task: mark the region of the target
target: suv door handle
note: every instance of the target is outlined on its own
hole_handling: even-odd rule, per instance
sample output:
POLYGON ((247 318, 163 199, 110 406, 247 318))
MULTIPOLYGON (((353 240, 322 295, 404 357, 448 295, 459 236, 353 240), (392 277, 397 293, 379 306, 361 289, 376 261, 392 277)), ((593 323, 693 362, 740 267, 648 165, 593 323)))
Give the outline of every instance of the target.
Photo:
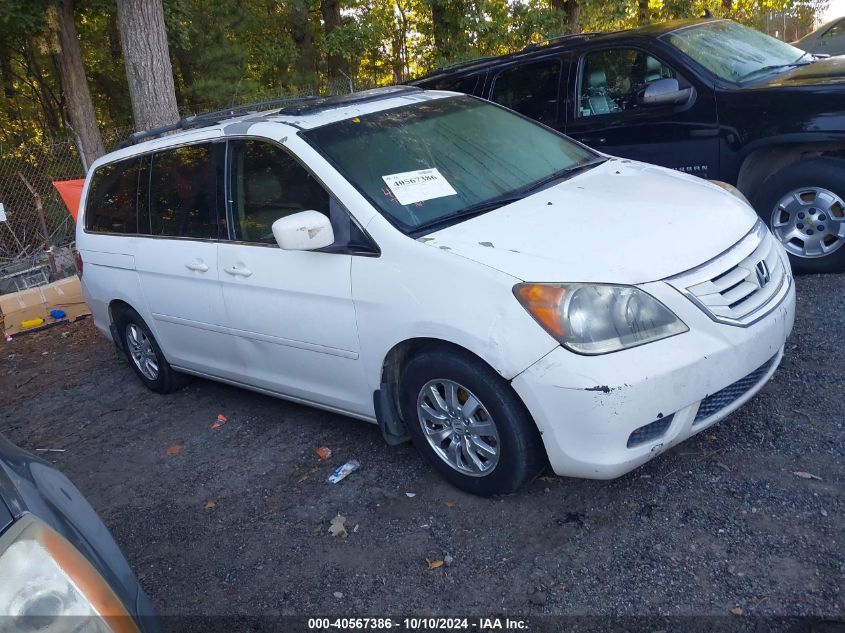
POLYGON ((583 143, 589 146, 592 145, 602 145, 606 143, 606 137, 583 137, 579 140, 583 143))
POLYGON ((209 266, 203 262, 204 261, 200 259, 198 259, 186 264, 186 267, 191 270, 201 272, 206 272, 209 270, 209 266))
POLYGON ((229 274, 235 276, 249 277, 253 274, 251 270, 242 265, 232 265, 232 266, 225 268, 224 271, 229 274))

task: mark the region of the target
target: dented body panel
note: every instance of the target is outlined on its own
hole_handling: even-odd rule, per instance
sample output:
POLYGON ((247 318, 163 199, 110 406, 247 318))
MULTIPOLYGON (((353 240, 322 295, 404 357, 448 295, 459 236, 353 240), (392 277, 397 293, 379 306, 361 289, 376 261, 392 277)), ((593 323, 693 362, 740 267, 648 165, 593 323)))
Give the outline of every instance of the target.
POLYGON ((716 423, 737 409, 761 389, 775 371, 782 356, 782 347, 793 326, 795 311, 795 292, 792 284, 778 306, 754 325, 744 328, 715 323, 678 292, 661 282, 641 286, 663 302, 690 326, 690 332, 614 354, 586 357, 558 348, 515 378, 511 384, 531 411, 542 435, 552 468, 559 475, 603 479, 618 477, 684 440, 716 423), (731 404, 692 427, 701 401, 749 375, 772 359, 773 363, 752 387, 731 404), (669 416, 673 416, 664 436, 635 447, 627 447, 628 439, 636 429, 669 416))

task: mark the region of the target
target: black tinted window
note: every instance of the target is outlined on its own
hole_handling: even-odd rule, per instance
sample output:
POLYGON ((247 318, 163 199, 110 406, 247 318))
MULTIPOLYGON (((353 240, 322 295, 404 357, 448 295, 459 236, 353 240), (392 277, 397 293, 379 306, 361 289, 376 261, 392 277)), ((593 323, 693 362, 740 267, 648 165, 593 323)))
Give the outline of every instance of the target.
POLYGON ((134 158, 105 165, 98 168, 92 177, 85 213, 87 230, 102 232, 126 233, 133 234, 138 232, 137 221, 137 199, 139 178, 142 172, 142 159, 134 158))
POLYGON ((552 124, 557 123, 558 92, 561 66, 559 60, 548 60, 514 67, 503 71, 496 79, 492 97, 493 101, 543 123, 552 124))
POLYGON ((217 153, 223 150, 223 144, 199 144, 162 151, 154 154, 152 160, 149 200, 149 227, 142 227, 140 232, 154 235, 210 239, 226 236, 225 221, 218 217, 218 166, 217 153))
POLYGON ((236 229, 236 239, 252 242, 275 243, 271 225, 279 218, 305 210, 315 210, 331 217, 330 206, 330 196, 316 179, 284 150, 277 146, 266 142, 248 140, 233 142, 234 210, 236 229))
POLYGON ((455 79, 443 79, 435 81, 426 87, 429 89, 458 92, 473 95, 479 83, 480 75, 472 75, 455 79))

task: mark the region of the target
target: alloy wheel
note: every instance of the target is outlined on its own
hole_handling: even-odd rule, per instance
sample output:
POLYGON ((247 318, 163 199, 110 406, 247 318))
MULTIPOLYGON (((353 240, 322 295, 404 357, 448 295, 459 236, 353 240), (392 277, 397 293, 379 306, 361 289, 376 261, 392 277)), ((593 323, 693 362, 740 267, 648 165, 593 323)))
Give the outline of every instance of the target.
POLYGON ((142 375, 154 382, 158 377, 159 373, 158 362, 150 340, 139 326, 134 323, 129 323, 126 327, 126 340, 129 353, 135 365, 142 374, 142 375))
POLYGON ((498 431, 492 416, 478 398, 468 389, 455 381, 437 378, 426 383, 419 392, 417 403, 419 421, 427 442, 438 456, 453 469, 465 475, 479 477, 489 474, 495 467, 500 457, 500 444, 498 431))
POLYGON ((772 231, 791 255, 804 258, 815 258, 827 256, 842 247, 845 242, 845 203, 841 197, 826 189, 819 187, 809 187, 791 191, 780 199, 773 209, 771 220, 772 231))

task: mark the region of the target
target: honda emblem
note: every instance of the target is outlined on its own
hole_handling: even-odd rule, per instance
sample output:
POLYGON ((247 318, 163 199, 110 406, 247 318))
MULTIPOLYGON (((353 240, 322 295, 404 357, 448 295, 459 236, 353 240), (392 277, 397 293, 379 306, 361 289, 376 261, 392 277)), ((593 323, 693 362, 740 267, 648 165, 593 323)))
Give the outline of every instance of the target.
POLYGON ((765 260, 762 260, 757 263, 755 267, 756 275, 759 287, 761 288, 768 284, 771 278, 769 270, 765 260))

